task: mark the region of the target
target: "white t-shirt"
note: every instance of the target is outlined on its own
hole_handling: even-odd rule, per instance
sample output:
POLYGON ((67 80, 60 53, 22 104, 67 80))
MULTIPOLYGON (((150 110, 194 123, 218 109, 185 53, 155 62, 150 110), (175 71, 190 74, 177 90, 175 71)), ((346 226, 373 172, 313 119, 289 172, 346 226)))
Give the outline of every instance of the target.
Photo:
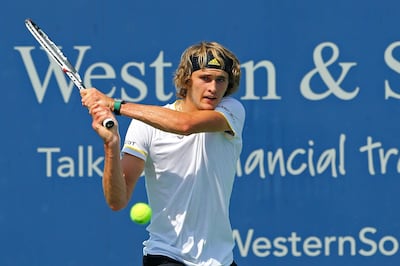
MULTIPOLYGON (((163 255, 170 257, 191 266, 221 266, 230 265, 233 260, 233 251, 234 244, 229 216, 229 204, 236 170, 236 166, 242 147, 242 133, 245 117, 245 111, 242 104, 232 97, 224 97, 215 110, 222 113, 226 118, 234 134, 221 132, 209 133, 198 133, 185 136, 175 134, 156 129, 137 120, 132 120, 127 132, 124 145, 122 151, 145 160, 145 177, 148 200, 153 212, 151 222, 147 228, 150 237, 144 244, 143 254, 163 255)), ((174 104, 167 104, 166 108, 175 109, 174 104)))

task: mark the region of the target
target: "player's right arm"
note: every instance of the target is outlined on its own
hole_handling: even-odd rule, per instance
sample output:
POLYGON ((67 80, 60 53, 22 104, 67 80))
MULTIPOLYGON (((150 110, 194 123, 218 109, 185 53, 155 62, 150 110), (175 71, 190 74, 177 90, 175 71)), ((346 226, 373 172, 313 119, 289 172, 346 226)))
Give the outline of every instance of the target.
POLYGON ((128 154, 124 154, 122 159, 120 155, 120 136, 118 130, 118 123, 113 114, 108 108, 100 105, 93 105, 89 109, 93 119, 92 127, 103 140, 104 144, 104 159, 103 180, 102 178, 104 197, 109 207, 114 210, 119 210, 127 206, 132 194, 138 179, 139 179, 144 168, 144 160, 128 154), (102 122, 106 117, 113 117, 115 122, 114 128, 109 129, 103 127, 102 122))
POLYGON ((143 172, 144 166, 144 160, 129 154, 124 154, 120 160, 120 154, 119 145, 114 145, 110 147, 105 143, 105 155, 103 181, 103 190, 105 199, 109 207, 114 211, 120 210, 127 206, 137 182, 143 172))

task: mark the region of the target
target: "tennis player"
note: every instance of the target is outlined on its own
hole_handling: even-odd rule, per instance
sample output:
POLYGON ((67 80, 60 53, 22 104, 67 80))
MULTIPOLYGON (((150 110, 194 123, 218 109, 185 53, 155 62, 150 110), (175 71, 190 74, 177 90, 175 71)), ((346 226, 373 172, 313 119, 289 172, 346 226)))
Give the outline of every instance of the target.
POLYGON ((240 78, 240 65, 236 56, 220 44, 213 42, 203 42, 187 48, 181 56, 181 60, 174 77, 178 99, 169 105, 159 106, 130 103, 110 98, 93 88, 81 91, 82 103, 88 108, 93 119, 92 126, 104 142, 105 155, 103 184, 105 199, 112 210, 120 210, 128 205, 137 181, 144 170, 147 196, 154 215, 148 227, 149 237, 144 243, 143 254, 143 266, 171 266, 175 265, 202 266, 235 266, 233 255, 234 244, 229 216, 230 199, 235 176, 236 164, 242 149, 242 131, 245 119, 245 111, 243 105, 231 95, 238 89, 240 78), (111 131, 102 126, 102 121, 109 117, 115 118, 112 113, 132 118, 131 123, 126 133, 121 155, 121 147, 117 121, 111 131))

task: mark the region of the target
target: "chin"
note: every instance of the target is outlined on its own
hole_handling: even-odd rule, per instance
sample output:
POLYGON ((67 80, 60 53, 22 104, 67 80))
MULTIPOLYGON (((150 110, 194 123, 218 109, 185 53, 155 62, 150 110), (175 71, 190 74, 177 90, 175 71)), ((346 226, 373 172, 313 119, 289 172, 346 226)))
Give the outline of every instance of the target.
POLYGON ((201 109, 206 110, 214 110, 218 104, 218 102, 216 101, 209 101, 207 102, 203 102, 201 105, 201 109))
POLYGON ((202 110, 214 110, 216 107, 216 105, 208 104, 203 104, 201 107, 202 110))

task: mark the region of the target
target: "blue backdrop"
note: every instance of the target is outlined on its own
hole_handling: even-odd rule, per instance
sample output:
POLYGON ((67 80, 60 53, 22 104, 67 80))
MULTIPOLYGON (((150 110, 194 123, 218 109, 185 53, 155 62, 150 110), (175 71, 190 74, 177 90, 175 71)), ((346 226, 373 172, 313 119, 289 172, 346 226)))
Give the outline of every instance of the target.
MULTIPOLYGON (((129 208, 118 212, 111 211, 104 202, 101 185, 103 154, 101 141, 91 129, 91 121, 86 109, 82 108, 78 91, 57 67, 50 63, 45 53, 25 28, 24 21, 28 16, 38 23, 63 49, 80 72, 87 86, 95 86, 114 97, 142 103, 164 104, 175 99, 172 77, 182 51, 188 46, 203 40, 220 42, 236 53, 242 64, 242 83, 236 97, 242 101, 247 111, 243 149, 233 193, 231 215, 236 245, 234 252, 237 263, 242 266, 282 265, 287 266, 332 265, 399 266, 400 216, 398 211, 400 179, 400 141, 399 137, 400 61, 399 2, 394 0, 380 1, 289 1, 285 0, 261 1, 125 1, 85 0, 64 2, 15 0, 0 9, 0 51, 2 95, 0 202, 0 266, 73 266, 140 265, 143 240, 147 237, 145 227, 130 222, 129 208)), ((130 204, 146 200, 143 179, 136 190, 130 204)), ((120 117, 121 133, 127 129, 129 119, 120 117)))

